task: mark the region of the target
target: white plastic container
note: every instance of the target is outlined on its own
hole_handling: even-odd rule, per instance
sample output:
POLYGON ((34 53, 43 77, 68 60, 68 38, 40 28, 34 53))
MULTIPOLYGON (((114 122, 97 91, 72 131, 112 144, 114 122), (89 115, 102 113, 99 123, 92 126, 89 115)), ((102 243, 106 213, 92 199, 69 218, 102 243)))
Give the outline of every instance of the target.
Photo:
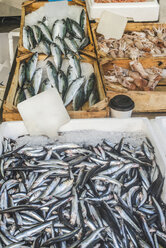
POLYGON ((166 117, 163 116, 159 117, 161 116, 157 117, 153 120, 151 120, 151 123, 157 138, 159 143, 160 143, 164 152, 165 157, 166 159, 166 117))
POLYGON ((96 4, 94 0, 85 0, 89 17, 92 21, 94 19, 100 18, 103 11, 108 11, 127 17, 135 22, 157 21, 159 17, 159 5, 157 0, 147 0, 146 2, 118 3, 97 3, 96 4))
POLYGON ((130 118, 132 113, 132 110, 128 111, 119 111, 112 109, 111 110, 111 117, 114 118, 124 119, 125 118, 130 118))
POLYGON ((125 95, 117 95, 111 99, 109 103, 110 110, 110 114, 112 118, 130 118, 133 110, 135 106, 135 105, 131 98, 125 95))
MULTIPOLYGON (((151 125, 149 120, 146 118, 130 118, 128 119, 120 119, 122 120, 116 119, 75 119, 64 125, 60 130, 62 132, 76 131, 83 130, 96 130, 108 132, 115 132, 115 133, 126 132, 134 133, 137 132, 143 132, 146 137, 148 137, 152 143, 153 147, 154 146, 157 162, 160 167, 163 176, 166 176, 166 160, 163 153, 162 146, 161 142, 159 142, 151 125)), ((4 137, 9 137, 15 139, 19 136, 26 134, 27 134, 27 131, 25 127, 23 122, 5 122, 0 125, 0 141, 4 135, 4 137)), ((162 195, 163 200, 166 202, 166 181, 165 179, 164 189, 162 195)), ((83 135, 81 133, 80 136, 80 141, 84 139, 83 135)), ((108 139, 112 137, 112 133, 111 133, 110 137, 107 137, 108 139)), ((93 136, 92 134, 92 138, 93 140, 93 136)), ((89 140, 91 139, 89 136, 89 140)), ((71 136, 72 138, 72 133, 71 136)))

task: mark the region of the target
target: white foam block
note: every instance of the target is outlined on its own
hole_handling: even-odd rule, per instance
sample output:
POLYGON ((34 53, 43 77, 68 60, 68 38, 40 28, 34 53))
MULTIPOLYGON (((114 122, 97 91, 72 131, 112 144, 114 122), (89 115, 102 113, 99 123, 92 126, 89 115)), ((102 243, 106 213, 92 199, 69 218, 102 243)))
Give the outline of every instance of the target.
POLYGON ((70 121, 70 118, 66 109, 63 104, 62 100, 57 90, 55 89, 50 89, 46 91, 28 99, 18 104, 18 109, 24 122, 26 128, 30 135, 46 135, 51 138, 53 138, 57 137, 57 133, 60 127, 70 121))
POLYGON ((5 4, 9 5, 15 8, 21 9, 22 3, 25 1, 23 0, 11 0, 13 1, 9 0, 1 0, 0 2, 4 3, 5 4))
POLYGON ((97 32, 103 35, 104 35, 105 39, 113 38, 116 39, 121 39, 125 29, 127 22, 127 18, 114 13, 108 11, 104 11, 101 16, 101 18, 97 28, 97 32))

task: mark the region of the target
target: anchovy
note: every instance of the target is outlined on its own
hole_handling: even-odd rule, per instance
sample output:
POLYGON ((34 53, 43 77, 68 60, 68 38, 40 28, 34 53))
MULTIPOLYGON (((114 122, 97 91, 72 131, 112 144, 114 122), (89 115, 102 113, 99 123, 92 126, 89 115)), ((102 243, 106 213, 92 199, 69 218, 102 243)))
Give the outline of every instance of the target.
POLYGON ((154 150, 151 144, 145 140, 139 145, 133 146, 123 138, 117 143, 112 143, 111 140, 105 140, 95 146, 86 144, 66 143, 53 142, 42 146, 27 146, 29 145, 18 146, 17 142, 8 138, 3 138, 1 144, 0 179, 0 247, 7 247, 11 248, 20 247, 70 247, 84 248, 89 247, 108 247, 112 248, 151 247, 157 248, 160 246, 166 247, 166 232, 165 227, 166 219, 165 215, 166 207, 165 203, 161 199, 161 195, 164 179, 160 171, 160 166, 153 159, 154 150), (135 162, 130 158, 136 158, 135 162))

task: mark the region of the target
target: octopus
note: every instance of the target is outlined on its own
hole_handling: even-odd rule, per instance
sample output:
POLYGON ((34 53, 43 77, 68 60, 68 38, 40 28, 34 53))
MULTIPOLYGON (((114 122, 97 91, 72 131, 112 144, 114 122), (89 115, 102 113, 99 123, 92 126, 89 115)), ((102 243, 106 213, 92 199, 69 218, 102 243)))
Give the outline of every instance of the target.
POLYGON ((131 90, 138 90, 145 91, 154 90, 158 83, 163 77, 163 70, 159 68, 155 67, 149 68, 144 68, 142 64, 137 60, 134 60, 129 63, 129 69, 123 68, 114 64, 112 69, 107 71, 104 77, 108 84, 109 81, 111 85, 111 88, 114 84, 114 88, 119 87, 117 84, 118 83, 123 87, 126 89, 131 90))
POLYGON ((143 31, 137 32, 139 31, 125 32, 120 40, 112 39, 113 38, 107 39, 105 39, 104 36, 97 34, 98 47, 99 51, 103 52, 107 55, 114 59, 119 58, 125 58, 136 59, 140 57, 146 57, 150 55, 154 57, 159 56, 165 56, 166 42, 166 29, 162 24, 157 26, 155 26, 151 29, 144 29, 143 31))

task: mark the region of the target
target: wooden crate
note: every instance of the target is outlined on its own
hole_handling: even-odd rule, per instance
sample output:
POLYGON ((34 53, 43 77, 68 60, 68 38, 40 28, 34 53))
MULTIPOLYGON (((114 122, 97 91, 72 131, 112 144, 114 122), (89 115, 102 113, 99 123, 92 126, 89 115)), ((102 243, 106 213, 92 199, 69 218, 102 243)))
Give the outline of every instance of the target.
MULTIPOLYGON (((165 28, 166 28, 166 24, 156 23, 128 23, 126 26, 125 32, 130 32, 134 31, 138 32, 143 31, 146 29, 152 30, 154 26, 156 28, 161 26, 165 28)), ((97 55, 98 58, 102 58, 107 57, 113 60, 113 58, 106 53, 100 50, 99 49, 97 39, 100 35, 96 31, 98 24, 99 23, 92 23, 91 26, 93 38, 96 51, 97 55)), ((153 56, 149 54, 148 53, 146 57, 153 57, 153 56)), ((129 58, 125 58, 123 59, 127 59, 129 58)), ((119 59, 121 58, 116 58, 119 59)))
POLYGON ((73 2, 77 4, 85 7, 86 6, 85 1, 79 0, 72 0, 73 2))
MULTIPOLYGON (((41 7, 42 7, 47 3, 49 2, 45 1, 37 2, 35 1, 26 1, 28 2, 24 2, 24 3, 22 6, 21 22, 20 27, 20 33, 19 44, 18 49, 22 54, 31 53, 30 51, 23 47, 23 29, 25 21, 25 16, 30 13, 34 11, 35 11, 41 7)), ((87 24, 87 32, 90 40, 90 44, 84 48, 84 49, 79 52, 82 54, 84 54, 90 56, 94 58, 96 58, 96 55, 93 40, 91 30, 87 13, 86 8, 81 2, 82 1, 78 0, 78 2, 77 4, 77 0, 72 1, 74 2, 68 2, 69 5, 81 5, 84 7, 86 14, 87 24)))
MULTIPOLYGON (((105 94, 97 62, 95 59, 82 55, 83 59, 82 58, 82 62, 86 62, 92 64, 94 68, 94 72, 96 76, 97 80, 97 87, 99 94, 100 101, 96 104, 90 107, 89 106, 88 102, 84 104, 81 110, 79 111, 73 111, 72 104, 72 103, 67 106, 67 109, 69 114, 71 118, 103 118, 108 116, 109 115, 107 107, 108 103, 105 94)), ((3 120, 6 121, 17 120, 21 120, 21 116, 20 116, 16 106, 14 106, 14 101, 18 85, 19 70, 20 64, 21 62, 25 60, 27 61, 31 56, 31 54, 26 54, 21 57, 17 58, 17 62, 15 70, 15 73, 12 81, 11 84, 8 95, 5 102, 3 106, 3 120)), ((45 55, 39 55, 39 60, 43 60, 47 58, 47 56, 45 55)))
MULTIPOLYGON (((132 61, 128 59, 124 60, 125 59, 110 60, 109 58, 105 58, 100 60, 100 69, 102 78, 106 93, 106 96, 110 99, 119 94, 123 94, 127 95, 132 98, 135 103, 135 107, 134 112, 166 112, 166 79, 162 79, 158 84, 154 91, 130 91, 126 89, 120 90, 122 89, 116 90, 114 87, 114 83, 111 83, 107 81, 104 77, 104 75, 108 70, 112 69, 114 64, 123 68, 129 69, 129 62, 132 61)), ((166 58, 161 57, 163 58, 140 58, 139 60, 141 64, 142 64, 144 68, 158 67, 163 69, 166 68, 166 58)))

